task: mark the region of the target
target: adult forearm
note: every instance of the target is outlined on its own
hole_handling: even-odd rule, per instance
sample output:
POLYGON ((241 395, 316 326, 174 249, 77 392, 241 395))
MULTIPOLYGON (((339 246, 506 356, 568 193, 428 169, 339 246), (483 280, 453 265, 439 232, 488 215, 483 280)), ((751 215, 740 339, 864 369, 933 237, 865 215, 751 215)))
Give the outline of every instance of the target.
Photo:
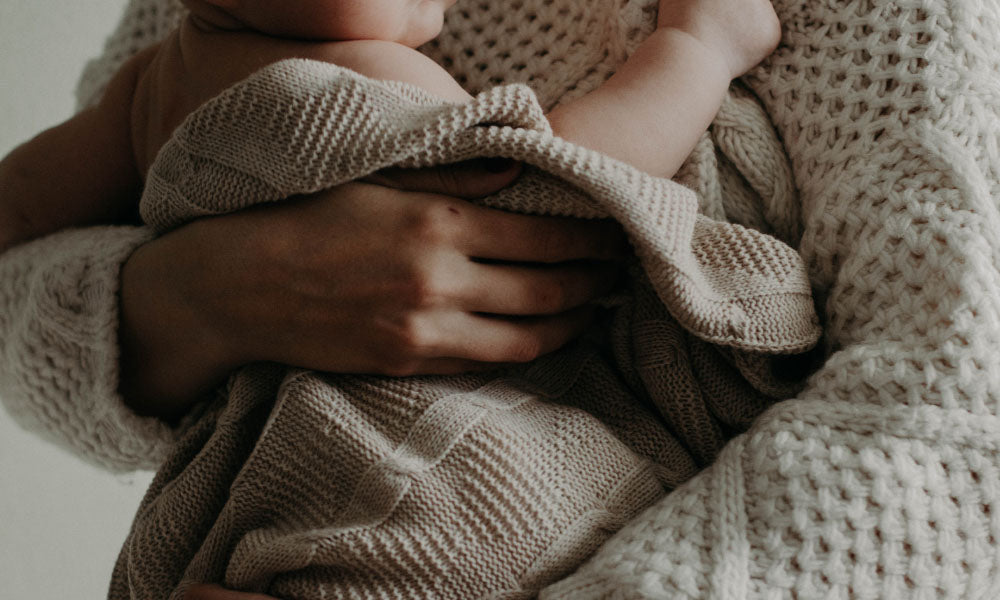
MULTIPOLYGON (((217 278, 208 272, 216 257, 202 234, 205 224, 195 223, 170 235, 156 240, 137 250, 122 268, 121 281, 119 341, 121 349, 119 389, 127 405, 140 414, 171 420, 184 415, 197 400, 224 380, 227 374, 240 364, 230 354, 215 324, 206 317, 206 308, 197 303, 206 301, 206 294, 214 294, 199 283, 217 278)), ((225 296, 225 290, 217 290, 214 296, 225 296)))

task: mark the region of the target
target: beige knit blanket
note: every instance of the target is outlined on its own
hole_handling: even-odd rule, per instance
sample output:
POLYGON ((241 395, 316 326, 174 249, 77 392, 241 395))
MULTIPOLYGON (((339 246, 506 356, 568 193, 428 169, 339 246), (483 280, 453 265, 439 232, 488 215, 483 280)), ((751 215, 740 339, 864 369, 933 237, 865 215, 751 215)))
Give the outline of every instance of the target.
POLYGON ((161 151, 151 169, 140 209, 145 220, 160 231, 195 218, 329 188, 390 166, 419 167, 451 163, 479 156, 505 156, 531 165, 516 184, 485 202, 512 211, 618 219, 633 242, 638 259, 624 305, 586 339, 529 366, 476 376, 392 379, 335 375, 260 366, 247 367, 232 380, 225 407, 208 415, 163 468, 140 510, 116 573, 112 597, 162 598, 185 581, 220 581, 233 588, 274 593, 284 598, 354 597, 423 598, 528 597, 578 566, 608 535, 714 458, 729 432, 740 430, 789 384, 774 381, 757 353, 797 353, 814 345, 820 333, 803 264, 796 252, 771 236, 699 215, 695 192, 553 136, 533 91, 521 85, 492 88, 465 104, 448 104, 408 84, 375 81, 334 65, 291 59, 266 68, 209 102, 190 116, 161 151), (692 361, 678 355, 678 346, 706 355, 692 361), (762 390, 739 378, 741 366, 762 390), (704 342, 735 348, 720 354, 704 342))

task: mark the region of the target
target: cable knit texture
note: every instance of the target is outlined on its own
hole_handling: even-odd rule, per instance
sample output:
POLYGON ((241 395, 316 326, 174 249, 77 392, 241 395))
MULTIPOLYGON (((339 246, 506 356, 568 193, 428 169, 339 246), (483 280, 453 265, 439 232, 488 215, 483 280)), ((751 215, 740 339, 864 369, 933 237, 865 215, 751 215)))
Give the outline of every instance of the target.
MULTIPOLYGON (((768 231, 795 245, 805 258, 830 326, 827 340, 832 355, 795 400, 781 403, 756 420, 750 431, 730 442, 712 465, 630 522, 573 575, 541 592, 544 598, 994 598, 1000 596, 998 537, 998 368, 997 209, 993 198, 999 197, 1000 9, 995 3, 954 0, 837 0, 807 3, 778 0, 775 6, 785 28, 779 51, 748 79, 785 144, 791 164, 771 146, 776 132, 747 117, 760 109, 738 88, 678 178, 697 191, 703 213, 768 231)), ((513 2, 489 6, 460 0, 441 39, 427 49, 475 92, 504 81, 528 81, 546 107, 593 74, 586 65, 619 58, 617 41, 600 48, 561 33, 571 24, 585 30, 603 7, 596 2, 513 2)), ((135 0, 103 59, 93 64, 81 98, 86 103, 133 45, 144 45, 164 35, 180 12, 171 0, 135 0)), ((615 359, 640 371, 665 370, 671 358, 698 359, 708 346, 650 345, 650 362, 612 340, 615 359)), ((258 372, 255 379, 235 378, 231 390, 267 394, 278 391, 279 373, 258 372)), ((69 437, 69 430, 54 428, 47 405, 22 404, 43 426, 69 437)), ((678 394, 674 406, 708 410, 691 386, 692 395, 678 394)), ((25 276, 37 279, 47 263, 23 255, 25 276)), ((439 571, 417 570, 403 582, 443 576, 439 571)), ((201 536, 213 523, 190 520, 186 524, 201 536)), ((731 364, 754 363, 753 356, 730 352, 731 364)), ((226 430, 222 419, 191 437, 226 430)), ((479 382, 451 380, 459 395, 479 382)), ((232 466, 206 462, 206 473, 225 472, 232 466)), ((225 492, 188 488, 180 494, 215 493, 221 503, 225 492)), ((636 374, 623 368, 621 377, 638 390, 636 374)), ((258 409, 257 426, 267 431, 267 409, 258 409)), ((650 325, 669 340, 667 320, 650 325)), ((193 456, 179 456, 173 466, 194 465, 193 456)), ((415 548, 410 538, 396 538, 396 548, 415 548)), ((733 379, 733 369, 714 372, 719 380, 733 379)), ((421 556, 433 556, 437 547, 420 545, 421 556)), ((412 596, 412 588, 396 587, 396 596, 412 596)), ((247 432, 230 430, 235 445, 247 432)), ((474 528, 471 540, 491 539, 474 528)), ((24 307, 8 295, 3 305, 24 307)), ((642 8, 626 3, 622 15, 642 8)), ((11 405, 25 396, 3 396, 11 405)), ((302 484, 328 483, 312 476, 302 484)))
MULTIPOLYGON (((131 253, 154 236, 149 227, 96 228, 60 233, 5 252, 0 259, 0 400, 13 420, 90 462, 114 472, 158 468, 194 419, 185 419, 174 428, 154 418, 139 417, 124 404, 118 390, 118 294, 120 269, 131 253)), ((116 34, 108 42, 103 57, 90 62, 78 89, 78 106, 93 104, 118 66, 133 54, 165 35, 183 12, 178 3, 138 2, 131 4, 116 34)))

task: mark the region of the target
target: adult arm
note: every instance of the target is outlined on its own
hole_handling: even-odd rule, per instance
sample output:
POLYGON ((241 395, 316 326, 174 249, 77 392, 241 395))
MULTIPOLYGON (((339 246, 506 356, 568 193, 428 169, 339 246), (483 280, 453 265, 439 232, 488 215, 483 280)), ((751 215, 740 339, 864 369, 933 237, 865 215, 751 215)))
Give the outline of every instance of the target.
MULTIPOLYGON (((430 192, 406 192, 372 184, 352 184, 296 202, 193 223, 141 247, 152 235, 143 228, 115 227, 70 231, 15 247, 0 256, 0 399, 20 423, 99 465, 115 470, 155 467, 183 429, 183 414, 233 368, 250 361, 270 360, 325 370, 395 374, 457 372, 499 362, 524 361, 560 346, 587 325, 590 310, 582 305, 608 289, 615 277, 615 261, 625 249, 622 234, 610 224, 510 215, 430 192)), ((382 183, 479 195, 506 184, 517 172, 460 169, 382 175, 382 183)))
MULTIPOLYGON (((155 467, 184 427, 173 427, 202 395, 221 382, 230 370, 246 362, 269 360, 324 370, 397 374, 457 372, 496 363, 528 360, 560 346, 586 326, 591 311, 583 305, 609 288, 616 275, 615 259, 624 252, 623 235, 609 224, 511 215, 429 192, 406 192, 372 184, 351 184, 295 202, 193 223, 139 248, 152 237, 145 228, 117 227, 70 231, 15 247, 0 256, 0 398, 22 426, 38 432, 99 465, 116 470, 155 467)), ((419 189, 481 194, 506 184, 516 173, 467 168, 434 172, 385 174, 381 182, 419 189)))
POLYGON ((303 199, 195 222, 140 249, 124 267, 122 304, 123 392, 137 412, 171 418, 184 414, 192 401, 239 365, 265 360, 328 371, 401 375, 460 372, 502 363, 529 361, 564 344, 588 325, 593 309, 586 304, 612 287, 626 246, 621 230, 609 223, 517 215, 480 207, 430 190, 477 195, 500 188, 516 176, 516 168, 497 173, 468 166, 420 173, 399 170, 378 176, 379 182, 426 191, 404 191, 366 183, 349 184, 303 199))
POLYGON ((780 0, 774 4, 786 32, 778 52, 749 79, 786 144, 803 205, 804 227, 801 248, 824 308, 827 346, 836 350, 796 399, 776 405, 724 449, 715 463, 620 531, 576 574, 540 594, 543 599, 634 598, 996 598, 1000 589, 1000 511, 1000 406, 997 402, 998 340, 996 201, 1000 180, 994 149, 1000 148, 1000 107, 995 57, 1000 55, 1000 5, 957 0, 903 5, 890 0, 827 3, 780 0), (891 94, 868 83, 891 82, 891 94))

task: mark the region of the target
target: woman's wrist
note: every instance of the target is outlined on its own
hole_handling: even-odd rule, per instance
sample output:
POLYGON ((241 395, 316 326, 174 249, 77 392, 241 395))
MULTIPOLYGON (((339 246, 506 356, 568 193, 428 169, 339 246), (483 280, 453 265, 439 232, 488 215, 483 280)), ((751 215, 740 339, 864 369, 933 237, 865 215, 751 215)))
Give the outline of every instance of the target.
POLYGON ((203 244, 208 239, 201 235, 199 224, 194 224, 140 247, 123 266, 121 278, 119 342, 121 351, 119 389, 127 405, 140 414, 171 420, 182 417, 200 397, 223 381, 228 373, 241 364, 228 347, 226 337, 206 320, 205 313, 197 303, 201 297, 197 281, 206 274, 205 265, 212 257, 203 244))

